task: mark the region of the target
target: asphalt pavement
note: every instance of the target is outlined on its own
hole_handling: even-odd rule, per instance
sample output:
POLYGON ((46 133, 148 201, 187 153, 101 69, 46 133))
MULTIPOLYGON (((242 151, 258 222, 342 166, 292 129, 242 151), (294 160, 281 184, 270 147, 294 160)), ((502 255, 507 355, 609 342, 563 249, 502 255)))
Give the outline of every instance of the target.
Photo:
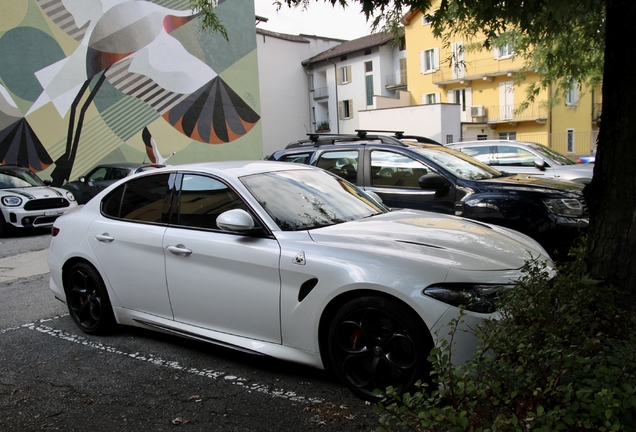
POLYGON ((108 336, 88 336, 79 331, 67 313, 66 305, 54 299, 48 286, 47 249, 49 237, 0 241, 0 432, 47 430, 76 431, 372 431, 380 425, 372 406, 356 398, 327 372, 269 358, 245 354, 203 343, 139 329, 124 327, 108 336))

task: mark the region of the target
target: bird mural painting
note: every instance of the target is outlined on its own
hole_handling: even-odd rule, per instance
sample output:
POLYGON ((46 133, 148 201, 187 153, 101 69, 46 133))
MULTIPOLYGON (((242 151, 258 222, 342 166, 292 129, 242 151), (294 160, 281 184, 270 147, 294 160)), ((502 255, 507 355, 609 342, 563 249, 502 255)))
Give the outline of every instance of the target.
POLYGON ((166 157, 162 156, 155 141, 147 127, 143 129, 142 135, 142 139, 145 145, 147 155, 151 163, 155 164, 159 164, 163 165, 170 158, 176 154, 176 152, 172 152, 171 154, 166 157))
POLYGON ((35 73, 44 91, 30 108, 29 113, 48 103, 53 103, 62 118, 69 112, 69 123, 65 153, 55 161, 55 167, 51 174, 53 185, 61 185, 69 179, 76 156, 86 111, 107 78, 114 88, 130 96, 137 97, 152 107, 178 131, 194 140, 210 144, 228 143, 248 133, 260 119, 259 115, 228 86, 210 66, 188 52, 170 33, 197 17, 191 10, 173 10, 145 0, 36 0, 41 8, 58 26, 81 43, 71 55, 35 73))

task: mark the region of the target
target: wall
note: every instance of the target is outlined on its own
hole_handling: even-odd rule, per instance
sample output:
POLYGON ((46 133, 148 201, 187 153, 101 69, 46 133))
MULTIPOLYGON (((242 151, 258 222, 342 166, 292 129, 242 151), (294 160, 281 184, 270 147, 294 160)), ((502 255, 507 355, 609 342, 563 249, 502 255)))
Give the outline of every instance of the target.
POLYGON ((218 33, 200 32, 200 21, 188 10, 189 0, 132 1, 128 0, 47 0, 3 0, 0 7, 0 153, 3 163, 17 163, 29 166, 44 178, 52 178, 55 185, 77 177, 98 163, 123 161, 150 162, 151 154, 141 136, 145 128, 150 132, 163 156, 176 152, 166 163, 173 164, 198 161, 259 158, 262 154, 261 121, 253 0, 221 1, 215 10, 228 32, 229 42, 218 33))
MULTIPOLYGON (((304 138, 314 128, 310 110, 309 76, 300 62, 343 42, 340 40, 301 35, 294 36, 259 30, 257 32, 257 43, 262 116, 263 156, 267 156, 277 150, 284 148, 289 142, 304 138)), ((316 87, 326 86, 326 83, 315 82, 316 87)), ((319 81, 317 76, 314 80, 319 81)))
POLYGON ((360 129, 374 130, 402 131, 406 134, 425 136, 442 143, 447 143, 447 136, 451 136, 449 142, 460 141, 461 131, 459 105, 451 104, 434 104, 430 105, 423 105, 361 111, 359 113, 360 129))

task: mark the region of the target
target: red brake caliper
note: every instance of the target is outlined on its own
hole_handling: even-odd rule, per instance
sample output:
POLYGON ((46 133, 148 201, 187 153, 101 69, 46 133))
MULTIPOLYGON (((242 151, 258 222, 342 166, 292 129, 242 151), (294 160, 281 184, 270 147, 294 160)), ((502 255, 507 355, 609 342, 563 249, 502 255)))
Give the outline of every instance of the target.
POLYGON ((356 329, 352 334, 351 339, 351 349, 355 351, 358 347, 358 343, 362 335, 362 333, 360 329, 356 329))

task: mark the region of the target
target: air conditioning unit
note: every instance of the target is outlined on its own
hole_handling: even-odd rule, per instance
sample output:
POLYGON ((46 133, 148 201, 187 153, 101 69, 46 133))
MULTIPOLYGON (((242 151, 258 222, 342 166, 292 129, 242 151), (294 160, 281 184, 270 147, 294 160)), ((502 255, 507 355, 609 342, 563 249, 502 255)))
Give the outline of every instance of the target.
POLYGON ((483 105, 479 105, 481 106, 472 106, 471 109, 471 116, 474 117, 484 117, 485 115, 485 110, 483 105))

